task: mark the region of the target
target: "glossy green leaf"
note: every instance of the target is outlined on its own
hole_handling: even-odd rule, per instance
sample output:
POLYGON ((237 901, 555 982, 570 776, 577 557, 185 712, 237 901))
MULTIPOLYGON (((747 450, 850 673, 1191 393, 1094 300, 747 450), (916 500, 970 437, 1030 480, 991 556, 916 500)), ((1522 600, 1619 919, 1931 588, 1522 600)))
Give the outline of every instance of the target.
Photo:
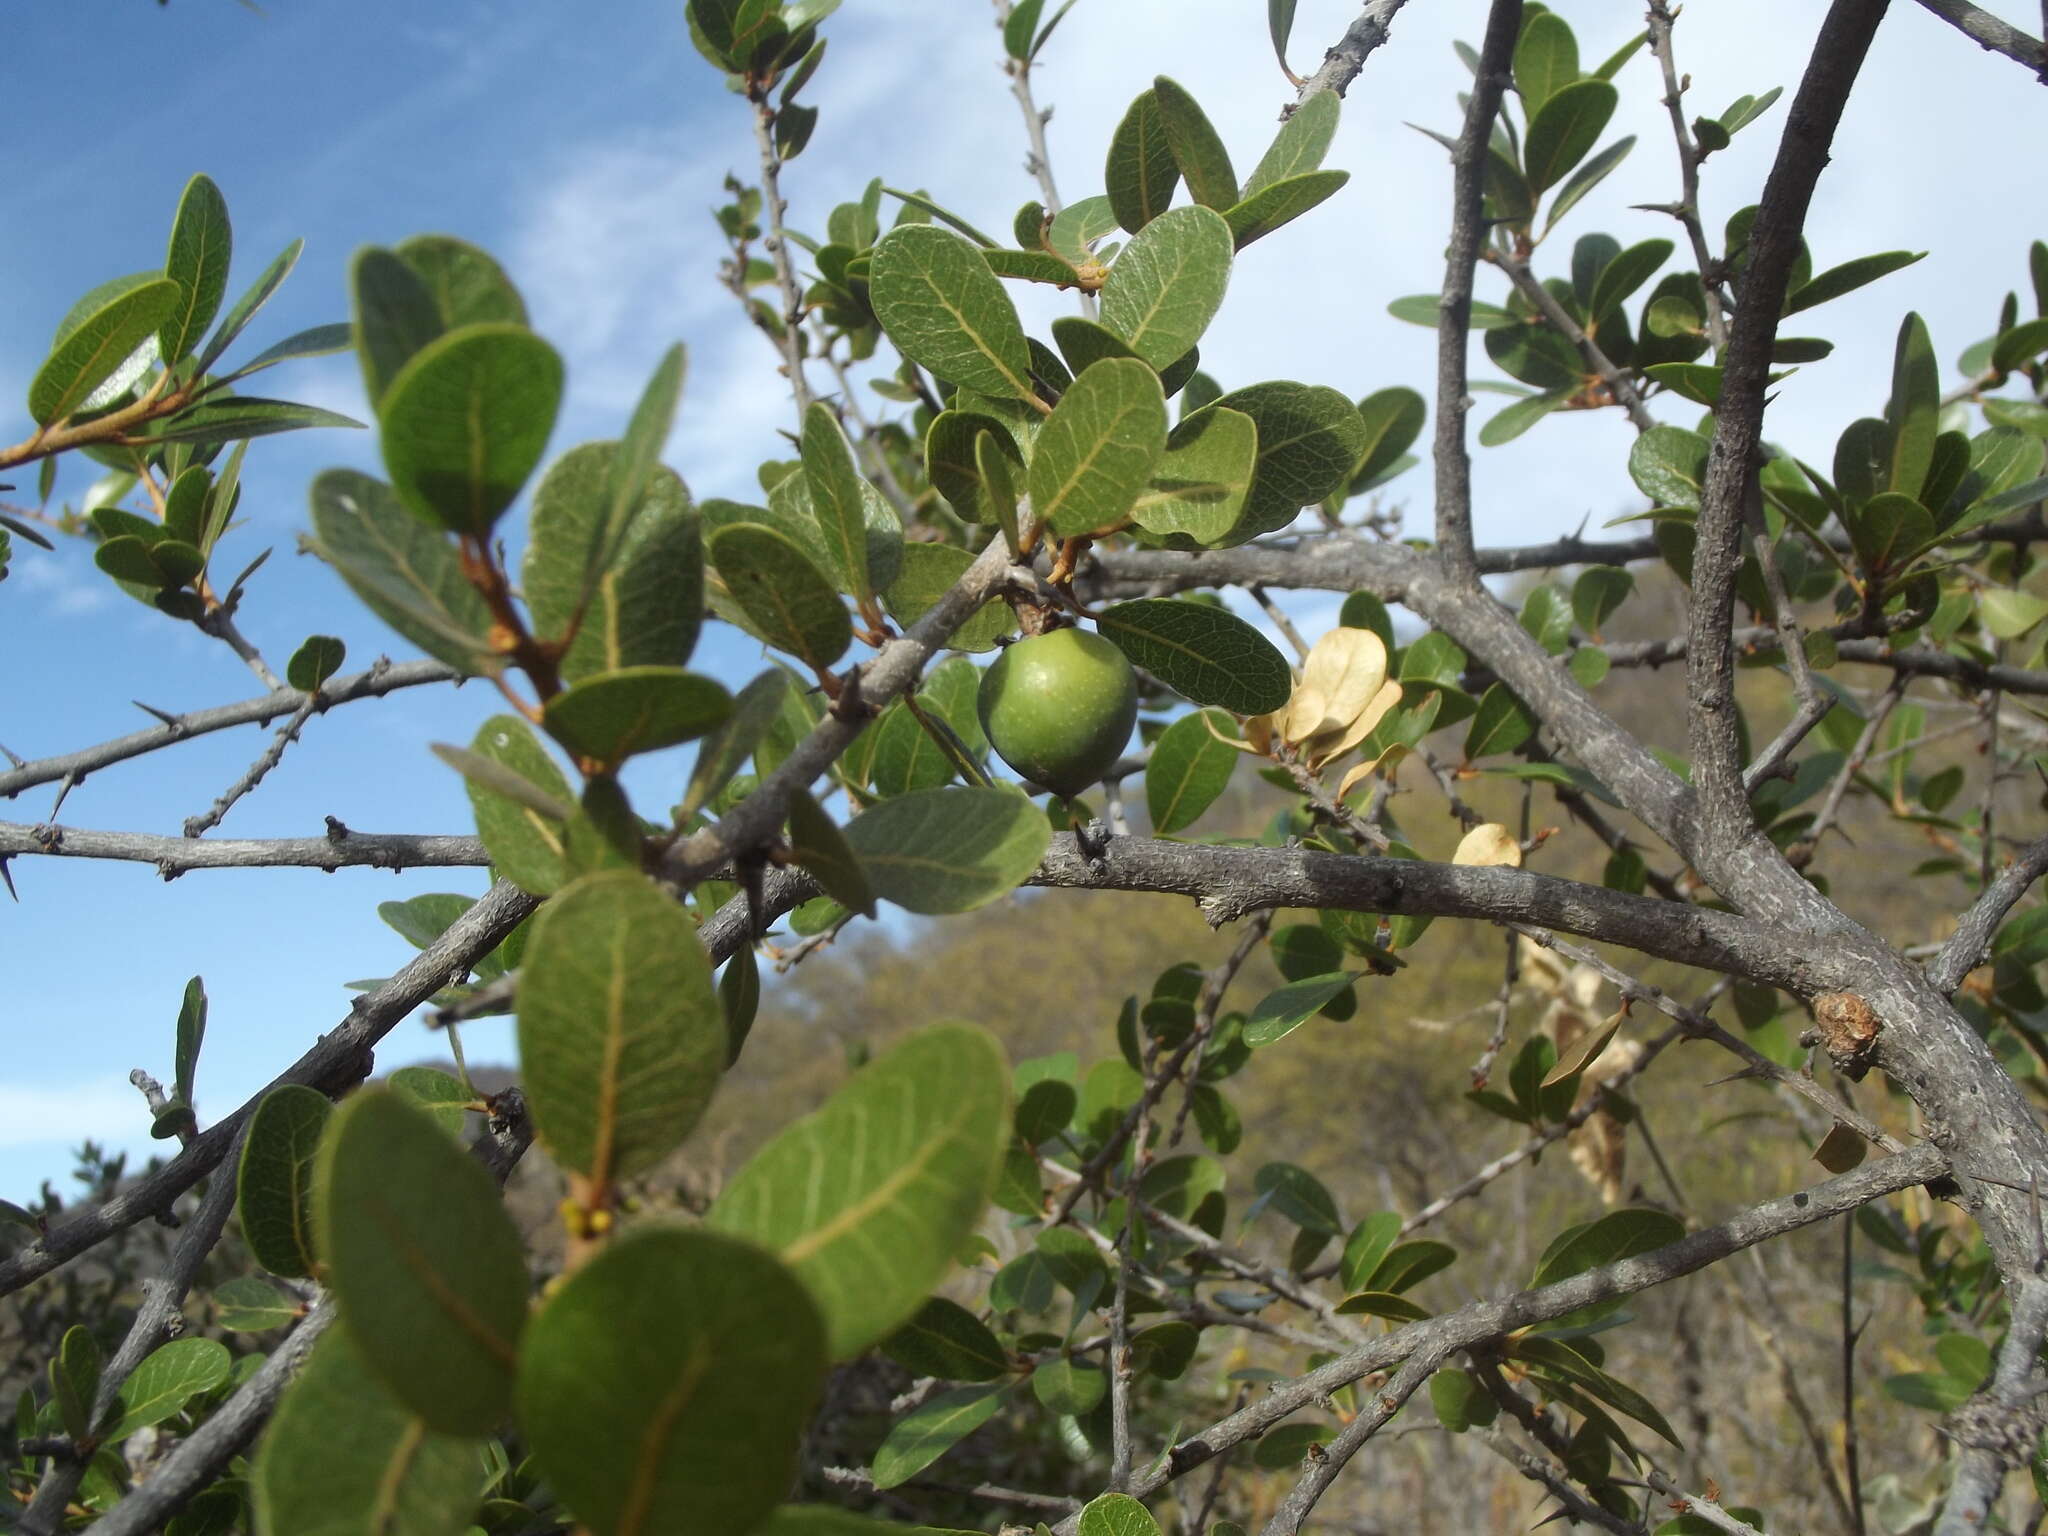
POLYGON ((48 1371, 59 1422, 65 1433, 75 1442, 87 1441, 93 1429, 92 1408, 104 1365, 103 1351, 92 1331, 81 1325, 73 1325, 63 1332, 55 1357, 49 1361, 48 1371))
POLYGON ((1237 204, 1241 197, 1228 153, 1212 123, 1185 88, 1166 76, 1156 77, 1153 88, 1170 150, 1195 202, 1221 212, 1237 204))
POLYGON ((1559 1378, 1645 1424, 1675 1446, 1683 1446, 1663 1414, 1642 1395, 1601 1370, 1569 1342, 1540 1335, 1529 1335, 1516 1340, 1511 1348, 1515 1357, 1531 1364, 1543 1378, 1559 1378))
POLYGON ((1195 704, 1216 706, 1241 716, 1269 713, 1285 704, 1294 683, 1285 658, 1256 629, 1221 608, 1179 599, 1140 599, 1111 606, 1099 616, 1098 629, 1133 661, 1195 704))
POLYGON ((1303 508, 1314 505, 1345 484, 1366 448, 1365 425, 1353 403, 1334 389, 1285 381, 1270 381, 1235 390, 1219 398, 1217 405, 1250 415, 1258 429, 1259 461, 1242 519, 1228 539, 1233 544, 1288 526, 1303 508))
POLYGON ((1569 25, 1555 13, 1541 12, 1527 16, 1513 54, 1513 75, 1515 87, 1521 97, 1525 119, 1533 121, 1550 97, 1581 78, 1577 41, 1569 25))
POLYGON ((925 438, 925 465, 932 484, 966 523, 989 523, 997 520, 985 499, 977 446, 980 436, 989 436, 997 452, 1013 466, 1015 477, 1021 479, 1023 461, 1005 424, 992 417, 959 410, 946 410, 934 418, 925 438))
POLYGON ((293 654, 287 665, 286 677, 290 686, 303 692, 313 692, 338 672, 346 656, 345 643, 335 636, 314 635, 308 637, 293 654))
POLYGON ((1146 490, 1133 507, 1132 518, 1143 529, 1177 544, 1212 545, 1226 538, 1241 519, 1258 463, 1258 432, 1250 417, 1231 408, 1211 406, 1185 416, 1168 436, 1165 451, 1146 490))
POLYGON ((1155 93, 1148 87, 1133 102, 1113 133, 1105 167, 1105 188, 1119 225, 1134 235, 1169 207, 1181 175, 1167 138, 1165 123, 1155 93))
POLYGON ((735 773, 740 770, 780 714, 790 685, 788 675, 779 668, 771 668, 746 685, 735 697, 726 721, 701 741, 683 798, 676 810, 677 825, 685 824, 718 794, 735 773))
POLYGON ((216 1308, 219 1325, 225 1330, 235 1332, 259 1332, 287 1325, 304 1315, 304 1306, 267 1281, 255 1276, 244 1276, 226 1282, 213 1290, 211 1298, 216 1308))
POLYGON ((1033 1083, 1020 1094, 1015 1117, 1015 1125, 1019 1138, 1029 1146, 1036 1147, 1052 1139, 1071 1124, 1078 1102, 1077 1091, 1071 1083, 1056 1078, 1033 1083))
POLYGON ((1685 1235, 1685 1223, 1665 1212, 1648 1209, 1626 1209, 1612 1212, 1590 1223, 1568 1229, 1551 1242, 1537 1263, 1530 1282, 1532 1287, 1550 1284, 1673 1243, 1685 1235))
POLYGON ((1703 489, 1709 446, 1706 439, 1681 427, 1658 425, 1639 435, 1630 447, 1629 473, 1636 486, 1658 506, 1697 509, 1703 489))
POLYGON ((1035 399, 1029 380, 1029 352, 1014 304, 976 250, 952 233, 932 225, 902 225, 891 231, 875 248, 869 276, 870 297, 877 319, 905 356, 953 383, 1001 398, 1035 399))
POLYGON ((196 1396, 214 1389, 227 1379, 232 1362, 228 1349, 217 1340, 195 1336, 175 1339, 158 1347, 142 1360, 122 1384, 116 1400, 113 1425, 102 1438, 112 1444, 137 1431, 172 1417, 196 1396))
POLYGON ((1215 211, 1198 205, 1164 212, 1151 220, 1121 251, 1100 294, 1102 322, 1157 371, 1183 356, 1197 343, 1221 305, 1229 279, 1233 247, 1231 226, 1215 211))
POLYGON ((1053 218, 1045 233, 1044 242, 1056 256, 1073 268, 1078 269, 1097 264, 1096 247, 1118 227, 1113 206, 1105 195, 1068 202, 1053 218))
POLYGON ((707 1229, 653 1228, 628 1234, 571 1275, 535 1316, 520 1354, 517 1394, 519 1417, 538 1467, 594 1536, 649 1536, 680 1530, 748 1532, 785 1496, 796 1468, 796 1450, 824 1379, 825 1337, 818 1313, 797 1277, 769 1253, 707 1229))
MULTIPOLYGON (((564 819, 533 803, 532 797, 518 798, 471 778, 467 787, 479 834, 498 873, 535 895, 551 894, 566 879, 564 819)), ((486 720, 471 743, 470 752, 515 774, 560 809, 574 804, 568 782, 523 719, 503 713, 486 720)))
POLYGON ((1380 477, 1413 445, 1426 421, 1426 405, 1420 393, 1405 386, 1395 386, 1378 391, 1359 401, 1357 409, 1365 428, 1365 446, 1351 476, 1354 492, 1380 477))
POLYGON ((386 1089, 361 1089, 340 1107, 320 1145, 313 1182, 316 1244, 344 1320, 374 1373, 430 1426, 452 1434, 484 1434, 494 1428, 509 1409, 518 1338, 526 1320, 528 1283, 522 1242, 488 1173, 425 1115, 386 1089))
POLYGON ((759 966, 751 946, 741 948, 732 956, 719 976, 718 993, 725 1017, 727 1041, 726 1064, 728 1068, 738 1061, 758 1012, 761 989, 759 966))
POLYGON ((1887 490, 1914 499, 1920 495, 1933 457, 1941 407, 1940 368, 1924 321, 1916 314, 1908 314, 1902 323, 1896 343, 1891 396, 1886 417, 1893 431, 1887 490))
POLYGON ((1222 710, 1199 710, 1171 723, 1154 744, 1145 779, 1148 812, 1155 835, 1166 836, 1192 825, 1226 789, 1240 752, 1229 744, 1242 738, 1235 721, 1222 710))
POLYGON ((1977 594, 1978 617, 1986 631, 1997 639, 2018 639, 2048 617, 2048 600, 2031 593, 2015 589, 1991 588, 1977 594))
POLYGON ((1467 761, 1514 751, 1533 737, 1536 727, 1535 717, 1504 683, 1495 682, 1482 695, 1468 729, 1464 749, 1467 761))
POLYGON ((183 992, 174 1035, 175 1049, 174 1096, 188 1105, 194 1102, 194 1088, 196 1069, 203 1044, 208 1016, 208 1001, 202 978, 195 976, 189 979, 183 992))
POLYGON ((378 406, 384 459, 399 499, 421 519, 449 531, 483 539, 513 501, 540 460, 560 405, 564 372, 560 354, 524 326, 500 323, 465 327, 439 337, 415 353, 393 379, 378 406))
POLYGON ((1138 1500, 1122 1493, 1107 1493, 1094 1498, 1082 1509, 1079 1520, 1079 1536, 1159 1536, 1160 1529, 1156 1521, 1138 1500))
POLYGON ((343 1324, 329 1327, 281 1400, 256 1455, 250 1482, 259 1536, 462 1536, 475 1512, 484 1479, 479 1442, 438 1432, 389 1395, 343 1324))
POLYGON ((1431 1403, 1439 1423, 1451 1433, 1463 1433, 1475 1427, 1483 1428, 1491 1424, 1498 1415, 1498 1405, 1467 1372, 1454 1368, 1444 1368, 1434 1372, 1429 1381, 1431 1403))
POLYGON ((708 539, 712 558, 727 591, 768 644, 800 659, 815 670, 827 669, 843 655, 852 639, 851 623, 839 594, 797 543, 775 528, 755 523, 734 523, 715 530, 708 539))
MULTIPOLYGON (((1008 1067, 999 1045, 977 1028, 948 1025, 921 1029, 862 1069, 817 1112, 785 1128, 735 1176, 706 1218, 712 1227, 751 1239, 778 1253, 810 1290, 825 1319, 831 1359, 850 1359, 913 1317, 982 1213, 1010 1135, 1008 1067)), ((995 794, 991 791, 937 791, 942 794, 995 794)))
POLYGON ((444 233, 415 236, 400 243, 392 253, 421 280, 440 315, 443 329, 490 323, 528 324, 528 314, 522 297, 499 263, 487 252, 470 243, 444 233))
POLYGON ((314 428, 361 428, 364 424, 342 414, 295 402, 219 393, 147 429, 151 443, 215 444, 314 428))
POLYGON ((1379 1212, 1360 1221, 1348 1236, 1340 1262, 1340 1282, 1347 1291, 1362 1289, 1378 1268, 1401 1234, 1402 1220, 1398 1212, 1379 1212))
POLYGON ((379 407, 392 382, 410 359, 449 329, 434 294, 421 274, 395 252, 379 247, 360 249, 351 263, 350 278, 354 345, 369 401, 374 410, 379 407))
POLYGON ((882 1341, 883 1352, 916 1375, 973 1383, 992 1381, 1010 1372, 1010 1361, 1000 1342, 984 1323, 958 1304, 937 1296, 929 1298, 910 1320, 882 1341))
POLYGON ((728 1038, 708 958, 684 909, 638 872, 620 870, 584 876, 564 889, 536 916, 522 971, 517 1012, 524 1085, 538 1135, 558 1163, 602 1187, 652 1168, 689 1134, 710 1101, 726 1060, 728 1038))
POLYGON ((176 313, 185 300, 182 285, 167 278, 158 278, 129 288, 86 316, 57 343, 32 380, 28 393, 29 412, 38 426, 49 426, 71 415, 176 313))
POLYGON ((1844 517, 1854 550, 1865 567, 1872 570, 1894 570, 1914 552, 1933 542, 1936 530, 1932 515, 1910 496, 1888 491, 1874 496, 1844 517))
POLYGON ((1137 353, 1116 333, 1105 326, 1079 316, 1058 316, 1051 322, 1051 330, 1062 357, 1075 377, 1104 359, 1137 358, 1137 353))
POLYGON ((1506 407, 1485 422, 1477 436, 1481 446, 1499 446, 1520 436, 1549 414, 1562 407, 1576 390, 1567 387, 1525 397, 1506 407))
POLYGON ((998 1411, 1007 1383, 963 1387, 934 1396, 895 1423, 874 1456, 871 1475, 877 1489, 887 1490, 909 1480, 948 1452, 956 1444, 988 1421, 998 1411))
MULTIPOLYGON (((1295 16, 1296 0, 1267 0, 1269 33, 1277 60, 1283 71, 1290 74, 1286 59, 1286 51, 1295 16)), ((1331 92, 1321 92, 1317 94, 1335 94, 1331 92)))
POLYGON ((1525 138, 1523 166, 1531 191, 1538 196, 1564 178, 1586 157, 1613 115, 1619 99, 1616 88, 1603 80, 1585 79, 1558 88, 1532 116, 1525 138))
POLYGON ((1019 0, 1004 20, 1003 37, 1005 51, 1011 59, 1021 61, 1029 59, 1037 25, 1043 9, 1044 0, 1019 0))
POLYGON ((803 473, 809 486, 811 510, 821 531, 830 563, 843 577, 856 601, 866 602, 876 591, 869 572, 866 486, 855 463, 852 448, 831 408, 820 402, 813 402, 805 414, 801 442, 803 473))
POLYGON ((1156 372, 1139 361, 1126 359, 1102 362, 1078 377, 1042 428, 1026 475, 1026 487, 1036 513, 1053 533, 1062 538, 1087 536, 1110 530, 1123 523, 1165 450, 1167 423, 1164 399, 1156 372))
POLYGON ((1788 293, 1784 314, 1788 316, 1837 298, 1893 272, 1923 259, 1926 253, 1896 251, 1855 259, 1825 271, 1788 293))
POLYGON ((789 809, 789 855, 817 880, 823 891, 848 910, 871 918, 876 915, 875 894, 857 857, 850 848, 840 827, 808 791, 791 790, 789 809))
POLYGON ((266 1094, 252 1115, 239 1158, 237 1209, 243 1237, 256 1261, 273 1274, 296 1277, 313 1275, 318 1259, 313 1220, 313 1176, 315 1153, 334 1110, 326 1096, 309 1087, 286 1083, 266 1094))
MULTIPOLYGON (((907 543, 903 550, 900 570, 883 595, 884 611, 906 630, 934 606, 955 585, 975 559, 973 553, 958 546, 927 543, 907 543)), ((994 649, 998 639, 1015 629, 1015 618, 1007 603, 992 599, 953 633, 945 645, 959 651, 982 652, 994 649)))
POLYGON ((394 630, 433 657, 472 675, 500 670, 503 660, 489 646, 490 616, 481 598, 463 577, 456 554, 442 533, 407 513, 388 485, 352 470, 328 469, 315 479, 310 492, 315 551, 336 570, 358 598, 394 630))
POLYGON ((1457 1258, 1457 1250, 1447 1243, 1430 1240, 1418 1240, 1394 1244, 1363 1283, 1368 1291, 1400 1294, 1424 1279, 1449 1267, 1457 1258))
POLYGON ((1010 891, 1032 874, 1049 844, 1050 827, 1042 813, 1025 798, 1008 789, 948 787, 897 796, 869 808, 847 826, 846 837, 866 869, 876 894, 913 912, 937 915, 973 910, 1010 891))
POLYGON ((1634 578, 1626 569, 1609 566, 1592 566, 1583 571, 1574 582, 1571 597, 1572 614, 1579 626, 1591 636, 1598 637, 1605 622, 1617 612, 1634 590, 1634 578))
POLYGON ((547 732, 574 754, 613 767, 632 756, 699 738, 725 721, 733 704, 725 689, 710 679, 670 666, 633 666, 591 675, 548 700, 542 713, 547 732))
MULTIPOLYGON (((977 432, 974 438, 974 458, 979 477, 980 507, 1003 533, 1008 548, 1014 557, 1022 551, 1019 513, 1018 470, 1007 435, 994 432, 977 432)), ((911 564, 906 546, 904 565, 906 571, 911 564)))
POLYGON ((390 1089, 409 1104, 425 1113, 448 1135, 460 1139, 467 1116, 478 1102, 476 1094, 450 1074, 426 1066, 411 1066, 392 1072, 387 1080, 390 1089))
POLYGON ((1659 270, 1675 248, 1669 239, 1656 238, 1643 241, 1620 252, 1603 266, 1594 282, 1586 312, 1594 324, 1602 323, 1659 270))
POLYGON ((215 362, 237 338, 293 269, 303 248, 303 240, 295 239, 272 261, 229 310, 206 345, 193 369, 193 375, 199 376, 211 371, 215 362))
POLYGON ((1269 994, 1254 1007, 1243 1028, 1243 1037, 1247 1044, 1257 1047, 1271 1044, 1283 1038, 1354 986, 1362 972, 1351 971, 1311 977, 1288 984, 1269 994))
POLYGON ((1334 139, 1340 121, 1341 100, 1335 91, 1321 89, 1300 103, 1287 118, 1273 142, 1242 187, 1242 201, 1250 201, 1271 185, 1318 170, 1334 139))
POLYGON ((194 175, 184 189, 169 238, 164 275, 181 286, 180 300, 158 330, 160 355, 167 364, 176 364, 197 346, 217 313, 225 293, 232 252, 232 231, 226 203, 216 184, 204 174, 194 175))
POLYGON ((1349 172, 1338 170, 1308 172, 1271 183, 1229 208, 1225 215, 1235 249, 1240 250, 1326 201, 1349 182, 1349 172))

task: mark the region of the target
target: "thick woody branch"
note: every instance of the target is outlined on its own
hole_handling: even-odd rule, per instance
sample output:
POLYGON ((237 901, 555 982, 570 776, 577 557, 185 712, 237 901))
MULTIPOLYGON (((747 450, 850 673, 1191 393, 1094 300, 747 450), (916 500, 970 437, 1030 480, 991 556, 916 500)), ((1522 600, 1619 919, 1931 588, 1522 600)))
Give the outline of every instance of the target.
POLYGON ((2048 84, 2048 53, 2042 42, 1967 0, 1917 0, 1922 7, 1962 33, 1987 51, 1998 53, 2034 71, 2044 82, 2048 84))
POLYGON ((1371 53, 1389 40, 1391 21, 1404 5, 1406 0, 1366 0, 1362 13, 1352 22, 1337 44, 1327 51, 1322 65, 1300 85, 1296 106, 1319 90, 1331 90, 1341 97, 1359 74, 1371 53))
POLYGON ((1988 1528, 1992 1510, 2009 1471, 2026 1465, 2035 1452, 2044 1421, 2043 1396, 2048 1384, 2043 1382, 2038 1358, 2048 1326, 2048 1280, 2037 1273, 2023 1278, 2009 1288, 2010 1322, 1990 1382, 1951 1416, 1944 1427, 1962 1448, 1935 1536, 1971 1536, 1988 1528))
POLYGON ((293 715, 314 699, 316 713, 356 699, 381 696, 408 687, 461 680, 463 674, 441 662, 425 661, 397 663, 381 660, 365 671, 328 681, 315 696, 287 688, 235 703, 168 716, 151 709, 165 724, 71 753, 25 763, 0 775, 0 796, 11 798, 28 788, 69 779, 75 784, 98 769, 155 751, 189 738, 245 724, 264 724, 281 716, 293 715))
POLYGON ((1435 475, 1435 531, 1439 557, 1451 581, 1472 586, 1477 580, 1472 536, 1471 469, 1464 424, 1471 405, 1467 363, 1474 270, 1488 231, 1483 215, 1484 175, 1492 131, 1506 86, 1522 14, 1522 0, 1493 0, 1462 128, 1453 151, 1452 221, 1438 306, 1436 409, 1433 451, 1435 475))
POLYGON ((334 1094, 362 1080, 372 1070, 372 1047, 416 1007, 448 985, 467 976, 472 967, 538 906, 538 900, 501 880, 395 976, 356 1000, 345 1019, 240 1109, 196 1136, 176 1158, 134 1181, 111 1200, 82 1210, 47 1232, 36 1243, 0 1261, 0 1295, 6 1295, 62 1265, 120 1230, 168 1211, 179 1196, 222 1163, 255 1105, 273 1087, 292 1082, 334 1094))

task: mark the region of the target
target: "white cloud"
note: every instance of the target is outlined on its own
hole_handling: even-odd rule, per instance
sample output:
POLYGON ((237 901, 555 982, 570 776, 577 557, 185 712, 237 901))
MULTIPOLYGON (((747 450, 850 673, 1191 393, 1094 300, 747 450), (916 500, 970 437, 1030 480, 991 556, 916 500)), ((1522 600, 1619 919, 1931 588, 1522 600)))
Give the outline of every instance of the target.
POLYGON ((136 1137, 139 1126, 146 1131, 147 1112, 139 1093, 123 1077, 111 1076, 71 1082, 28 1086, 0 1084, 0 1148, 61 1141, 72 1145, 85 1138, 118 1143, 136 1137))
POLYGON ((26 546, 23 541, 15 541, 8 579, 47 617, 68 618, 104 611, 119 595, 104 576, 94 570, 87 570, 71 556, 70 548, 62 545, 56 553, 26 546))

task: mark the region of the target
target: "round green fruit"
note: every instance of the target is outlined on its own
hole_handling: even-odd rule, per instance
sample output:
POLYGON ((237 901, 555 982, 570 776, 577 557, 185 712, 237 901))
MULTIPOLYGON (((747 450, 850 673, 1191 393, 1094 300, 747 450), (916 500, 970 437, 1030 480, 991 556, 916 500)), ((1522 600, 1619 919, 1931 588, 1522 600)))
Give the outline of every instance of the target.
POLYGON ((1068 799, 1100 779, 1121 754, 1130 737, 1137 715, 1137 686, 1132 666, 1116 646, 1092 632, 1068 627, 1025 639, 1007 647, 985 673, 978 694, 979 721, 996 753, 1021 776, 1068 799))

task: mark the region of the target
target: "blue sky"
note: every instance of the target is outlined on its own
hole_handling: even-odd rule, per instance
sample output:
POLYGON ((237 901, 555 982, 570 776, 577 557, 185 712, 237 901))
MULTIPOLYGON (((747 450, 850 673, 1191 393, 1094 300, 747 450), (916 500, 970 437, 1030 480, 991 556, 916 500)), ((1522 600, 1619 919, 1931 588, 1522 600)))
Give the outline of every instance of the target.
MULTIPOLYGON (((667 457, 699 495, 752 495, 752 468, 794 418, 768 349, 713 278, 721 249, 710 215, 727 169, 755 174, 747 113, 687 44, 679 0, 594 4, 267 0, 260 15, 227 0, 105 0, 97 6, 18 6, 8 25, 10 90, 0 99, 0 176, 10 191, 0 343, 0 436, 25 436, 24 392, 57 321, 81 291, 108 277, 158 264, 180 188, 198 170, 220 183, 235 218, 237 289, 295 235, 308 242, 297 272, 250 333, 255 348, 303 326, 346 318, 346 264, 357 246, 445 230, 491 248, 526 291, 536 325, 569 359, 569 399, 552 448, 616 434, 648 370, 675 338, 691 346, 689 393, 667 457)), ((0 1018, 0 1196, 25 1199, 83 1135, 146 1151, 146 1114, 124 1077, 136 1065, 165 1076, 183 981, 202 973, 214 1004, 199 1093, 202 1117, 235 1106, 345 1011, 344 979, 388 973, 411 951, 374 916, 376 903, 427 889, 480 890, 480 874, 198 873, 167 886, 140 866, 16 860, 21 905, 0 904, 8 987, 0 1018)), ((1880 405, 1899 313, 1921 309, 1945 359, 1990 329, 1997 295, 2024 283, 2025 215, 2043 207, 2048 173, 2031 153, 2040 87, 1906 4, 1886 23, 1809 229, 1818 267, 1882 249, 1932 249, 1927 261, 1812 316, 1842 347, 1786 384, 1771 434, 1824 459, 1841 424, 1880 405)), ((1428 388, 1431 338, 1384 315, 1387 300, 1438 284, 1448 192, 1441 151, 1403 122, 1452 128, 1463 75, 1448 40, 1480 32, 1478 0, 1414 4, 1353 91, 1331 163, 1355 173, 1339 199, 1245 255, 1204 362, 1227 386, 1293 376, 1360 394, 1397 382, 1428 388)), ((1034 194, 987 4, 846 0, 809 99, 824 112, 815 142, 785 173, 795 226, 814 230, 873 175, 929 191, 990 230, 1034 194)), ((139 728, 133 699, 182 710, 261 691, 227 650, 130 602, 96 574, 82 546, 50 555, 18 545, 0 600, 0 744, 34 759, 139 728)), ((1063 194, 1096 193, 1109 129, 1156 72, 1174 75, 1206 105, 1244 169, 1258 159, 1285 95, 1256 0, 1082 0, 1049 48, 1039 84, 1063 194)), ((330 813, 365 830, 465 830, 467 802, 424 744, 469 737, 496 697, 475 686, 416 691, 316 720, 264 789, 232 811, 219 836, 307 835, 330 813)), ((252 584, 241 623, 277 666, 312 631, 344 636, 353 667, 406 650, 296 546, 310 476, 331 464, 377 467, 370 435, 327 431, 255 444, 227 565, 276 551, 252 584)), ((1476 476, 1482 540, 1534 539, 1631 510, 1624 421, 1614 414, 1552 419, 1513 445, 1481 453, 1476 476)), ((173 833, 263 750, 263 733, 222 733, 94 776, 62 808, 65 824, 173 833)), ((1819 4, 1719 0, 1688 8, 1679 33, 1698 112, 1795 79, 1819 4)), ((1566 234, 1605 228, 1626 243, 1676 232, 1668 219, 1626 207, 1673 196, 1672 153, 1644 57, 1629 66, 1617 131, 1640 135, 1635 152, 1566 234)), ((1704 198, 1713 225, 1753 198, 1785 111, 1782 104, 1709 165, 1704 198)), ((352 358, 275 370, 269 390, 366 418, 352 358)), ((1352 0, 1300 0, 1293 62, 1309 67, 1355 12, 1352 0)), ((1624 39, 1637 8, 1561 3, 1591 61, 1624 39)), ((710 633, 697 664, 733 680, 760 666, 752 645, 710 633)), ((386 1040, 382 1066, 437 1053, 439 1043, 410 1023, 386 1040)), ((1396 486, 1418 530, 1427 524, 1428 478, 1418 470, 1396 486)), ((655 762, 641 777, 650 807, 682 777, 680 762, 655 762)), ((468 1036, 474 1059, 507 1059, 507 1031, 482 1025, 468 1036)), ((0 809, 7 820, 43 820, 47 788, 0 809)), ((66 464, 57 495, 76 500, 94 472, 66 464)))

